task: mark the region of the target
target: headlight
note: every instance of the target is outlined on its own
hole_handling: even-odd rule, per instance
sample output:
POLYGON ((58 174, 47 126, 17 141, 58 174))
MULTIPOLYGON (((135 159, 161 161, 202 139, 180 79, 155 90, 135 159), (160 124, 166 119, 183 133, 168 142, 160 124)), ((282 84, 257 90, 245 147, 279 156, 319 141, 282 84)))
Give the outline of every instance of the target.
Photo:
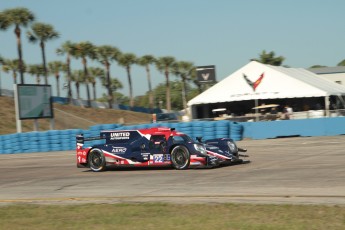
POLYGON ((207 156, 207 152, 205 147, 203 146, 205 145, 195 144, 194 145, 195 150, 196 150, 202 154, 202 155, 207 156))
POLYGON ((237 153, 238 151, 236 144, 233 142, 228 141, 227 144, 229 148, 232 153, 237 153))

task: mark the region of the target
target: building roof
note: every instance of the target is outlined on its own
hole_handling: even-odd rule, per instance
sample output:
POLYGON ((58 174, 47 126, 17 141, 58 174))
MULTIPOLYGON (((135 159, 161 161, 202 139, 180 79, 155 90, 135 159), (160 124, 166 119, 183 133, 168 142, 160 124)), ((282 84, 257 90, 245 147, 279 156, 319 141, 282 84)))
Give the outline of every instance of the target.
POLYGON ((313 68, 309 68, 308 70, 316 74, 330 74, 341 73, 345 73, 345 66, 338 66, 334 67, 323 67, 313 68))
POLYGON ((312 97, 321 97, 333 95, 345 95, 345 86, 340 85, 328 80, 326 80, 314 73, 302 68, 289 68, 278 66, 267 65, 254 61, 252 61, 213 86, 188 102, 189 106, 197 104, 204 104, 224 102, 239 101, 259 99, 295 98, 312 97), (256 85, 255 90, 249 83, 256 85))

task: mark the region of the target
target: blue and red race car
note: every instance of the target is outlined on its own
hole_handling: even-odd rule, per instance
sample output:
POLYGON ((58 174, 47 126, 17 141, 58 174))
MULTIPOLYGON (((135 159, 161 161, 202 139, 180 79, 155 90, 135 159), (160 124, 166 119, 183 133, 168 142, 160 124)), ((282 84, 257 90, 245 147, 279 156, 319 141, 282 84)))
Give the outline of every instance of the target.
POLYGON ((238 153, 247 151, 244 149, 238 148, 233 140, 228 138, 220 138, 203 141, 199 138, 195 141, 187 135, 177 131, 173 128, 157 127, 153 128, 134 130, 124 130, 100 131, 100 137, 86 138, 82 135, 77 135, 76 139, 77 143, 77 167, 87 167, 96 172, 105 170, 109 166, 131 166, 135 167, 162 166, 170 166, 180 170, 195 167, 214 167, 226 163, 243 163, 242 157, 248 157, 238 153), (103 139, 105 143, 96 145, 89 147, 84 147, 84 141, 103 139))

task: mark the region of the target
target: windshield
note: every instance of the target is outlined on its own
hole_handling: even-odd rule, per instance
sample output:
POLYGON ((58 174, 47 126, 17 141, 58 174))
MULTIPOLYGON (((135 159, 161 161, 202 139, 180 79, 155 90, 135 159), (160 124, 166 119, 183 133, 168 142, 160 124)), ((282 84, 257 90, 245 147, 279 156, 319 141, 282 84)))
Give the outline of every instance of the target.
POLYGON ((173 141, 174 143, 189 142, 194 142, 191 137, 190 137, 187 135, 181 135, 179 136, 173 136, 173 141))

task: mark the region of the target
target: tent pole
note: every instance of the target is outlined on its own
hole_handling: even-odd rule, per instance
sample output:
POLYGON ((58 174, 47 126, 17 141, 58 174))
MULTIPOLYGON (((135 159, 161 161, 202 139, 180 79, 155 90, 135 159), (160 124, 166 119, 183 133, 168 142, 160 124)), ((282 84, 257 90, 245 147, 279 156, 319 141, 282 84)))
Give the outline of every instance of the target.
POLYGON ((325 99, 325 116, 328 117, 330 116, 329 106, 330 108, 329 96, 326 96, 325 99))
POLYGON ((258 105, 258 99, 255 99, 255 108, 256 106, 255 111, 255 121, 258 121, 259 120, 258 111, 258 107, 257 109, 258 105))

